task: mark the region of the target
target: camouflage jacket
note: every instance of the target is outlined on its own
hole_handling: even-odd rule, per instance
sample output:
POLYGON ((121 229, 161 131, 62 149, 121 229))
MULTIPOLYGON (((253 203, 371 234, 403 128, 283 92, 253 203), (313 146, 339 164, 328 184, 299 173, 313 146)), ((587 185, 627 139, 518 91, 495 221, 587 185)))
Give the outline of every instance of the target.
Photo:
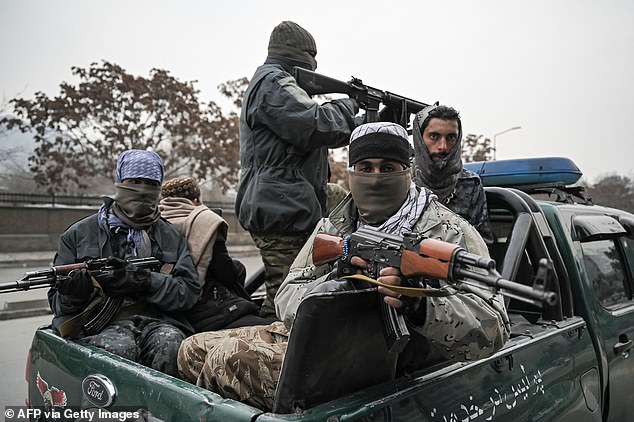
MULTIPOLYGON (((501 348, 508 338, 510 329, 502 297, 484 288, 474 288, 474 293, 461 293, 446 297, 427 298, 425 319, 422 325, 415 325, 408 321, 409 327, 426 339, 436 356, 450 360, 471 360, 489 356, 501 348)), ((314 266, 312 259, 312 248, 316 234, 322 232, 342 236, 355 232, 357 225, 357 212, 350 194, 331 214, 329 218, 322 219, 292 265, 289 274, 280 288, 275 299, 277 314, 287 327, 291 329, 300 301, 320 284, 333 278, 333 264, 314 266)), ((485 243, 477 231, 462 218, 434 199, 427 207, 414 227, 414 231, 421 233, 426 236, 461 245, 469 252, 489 257, 485 243)))

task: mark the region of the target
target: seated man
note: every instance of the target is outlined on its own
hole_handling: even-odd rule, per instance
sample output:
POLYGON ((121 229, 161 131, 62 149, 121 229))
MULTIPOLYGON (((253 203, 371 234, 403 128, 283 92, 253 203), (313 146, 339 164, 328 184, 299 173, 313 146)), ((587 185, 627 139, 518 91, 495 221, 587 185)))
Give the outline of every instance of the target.
POLYGON ((106 258, 110 270, 94 275, 85 269, 72 271, 69 279, 50 289, 48 295, 50 306, 54 313, 53 326, 63 337, 78 338, 82 341, 177 377, 176 356, 180 342, 193 331, 182 312, 192 307, 198 298, 199 288, 196 272, 185 238, 171 225, 160 218, 158 206, 163 176, 162 159, 154 152, 142 150, 127 150, 119 155, 116 166, 114 200, 108 197, 98 212, 73 224, 62 234, 54 265, 70 264, 97 258, 106 258), (155 256, 163 265, 160 272, 136 267, 125 259, 155 256), (95 314, 107 307, 111 308, 111 317, 95 321, 95 314))
MULTIPOLYGON (((278 317, 283 321, 264 326, 197 334, 185 340, 179 351, 178 365, 185 378, 220 394, 263 409, 271 409, 288 340, 299 304, 309 293, 326 281, 338 278, 333 264, 314 265, 312 257, 313 242, 317 233, 323 232, 344 237, 363 227, 370 227, 390 234, 401 235, 407 232, 417 232, 426 236, 458 244, 471 253, 488 256, 486 245, 474 228, 437 201, 435 195, 426 188, 419 188, 412 182, 409 169, 411 150, 405 129, 394 123, 378 122, 361 125, 352 133, 349 152, 351 194, 326 218, 321 220, 293 264, 275 299, 278 317)), ((423 359, 472 360, 488 356, 501 348, 509 336, 506 313, 502 299, 487 289, 474 288, 473 292, 443 297, 430 297, 414 302, 404 301, 393 291, 384 287, 378 287, 384 302, 402 312, 411 331, 429 344, 423 359)), ((401 276, 399 268, 388 267, 381 270, 378 281, 392 285, 401 285, 401 276)), ((368 263, 354 256, 350 261, 362 271, 367 269, 368 263)))
POLYGON ((201 202, 201 190, 194 177, 176 177, 165 182, 162 188, 162 198, 159 205, 162 217, 177 227, 181 233, 186 234, 192 257, 196 266, 201 289, 201 297, 194 307, 186 312, 186 316, 196 332, 209 331, 225 328, 265 324, 272 322, 259 316, 259 306, 251 300, 244 287, 246 269, 242 263, 230 257, 226 245, 228 225, 224 219, 201 202))

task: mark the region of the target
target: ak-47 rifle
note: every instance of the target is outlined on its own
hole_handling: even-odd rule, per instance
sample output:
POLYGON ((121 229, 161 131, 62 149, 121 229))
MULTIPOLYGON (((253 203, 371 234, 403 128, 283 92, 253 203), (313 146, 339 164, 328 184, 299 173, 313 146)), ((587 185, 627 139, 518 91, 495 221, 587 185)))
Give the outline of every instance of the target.
POLYGON ((360 107, 366 111, 365 118, 365 123, 386 120, 397 123, 406 128, 408 124, 410 114, 416 113, 429 105, 424 103, 395 94, 365 85, 362 80, 354 77, 348 83, 299 67, 294 67, 294 76, 298 85, 310 95, 320 95, 338 93, 347 95, 357 101, 360 107), (379 114, 379 108, 382 103, 385 107, 379 114), (389 116, 385 110, 390 110, 389 116))
MULTIPOLYGON (((98 258, 79 263, 54 266, 44 270, 26 272, 23 278, 17 281, 0 284, 0 293, 5 293, 21 291, 32 289, 51 287, 65 282, 69 277, 70 272, 86 268, 94 278, 113 269, 107 263, 108 258, 98 258)), ((92 300, 84 311, 75 317, 61 324, 59 329, 62 336, 73 338, 82 330, 89 335, 98 333, 117 315, 123 304, 124 297, 106 297, 102 295, 92 300)), ((158 271, 162 265, 160 261, 152 256, 142 258, 133 258, 126 261, 141 268, 158 271)))
MULTIPOLYGON (((47 269, 35 271, 27 272, 21 279, 14 282, 0 283, 0 293, 8 293, 33 289, 51 287, 59 283, 63 283, 70 273, 72 271, 86 268, 93 276, 98 276, 112 270, 106 263, 107 258, 98 258, 78 263, 54 266, 47 269)), ((147 257, 143 258, 133 258, 126 261, 139 267, 157 270, 161 267, 161 262, 153 257, 147 257)))
MULTIPOLYGON (((340 273, 353 275, 359 269, 348 264, 351 257, 358 256, 372 264, 373 268, 368 271, 371 278, 365 279, 379 285, 375 279, 381 269, 387 267, 395 267, 400 269, 402 275, 409 278, 420 277, 445 280, 458 289, 470 291, 475 281, 490 287, 504 295, 524 301, 540 307, 545 304, 553 306, 558 298, 556 293, 545 290, 546 280, 552 270, 552 264, 542 258, 532 287, 501 278, 495 267, 495 261, 466 251, 458 245, 434 239, 426 238, 416 234, 407 234, 402 237, 363 227, 351 235, 344 237, 321 233, 316 236, 313 246, 313 261, 315 265, 320 265, 338 260, 344 268, 340 273)), ((402 315, 381 300, 384 320, 384 330, 390 350, 397 353, 403 350, 409 339, 409 334, 402 315)), ((380 284, 408 296, 440 296, 452 294, 445 289, 436 289, 388 286, 380 284)))

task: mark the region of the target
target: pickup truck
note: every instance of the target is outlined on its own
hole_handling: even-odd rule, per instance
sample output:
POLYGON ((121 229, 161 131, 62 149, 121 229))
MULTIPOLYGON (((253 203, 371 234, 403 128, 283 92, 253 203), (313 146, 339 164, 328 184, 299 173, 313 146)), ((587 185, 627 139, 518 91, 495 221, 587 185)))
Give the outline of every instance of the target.
POLYGON ((529 303, 512 297, 506 303, 513 333, 503 348, 488 358, 469 362, 441 363, 395 378, 389 369, 398 357, 387 351, 371 292, 320 293, 306 298, 300 306, 282 370, 273 412, 267 412, 229 399, 101 350, 59 337, 48 327, 41 327, 34 335, 27 365, 28 399, 34 420, 89 420, 80 410, 107 412, 118 420, 179 421, 342 421, 361 420, 453 422, 464 421, 625 421, 634 418, 634 359, 629 359, 634 337, 634 214, 593 204, 576 183, 582 174, 571 160, 556 157, 471 163, 465 166, 479 173, 485 187, 495 239, 489 249, 503 278, 533 287, 540 260, 546 259, 552 268, 544 288, 558 294, 554 305, 529 303), (334 323, 342 327, 337 334, 319 329, 334 323), (350 309, 360 310, 358 317, 351 316, 350 309))

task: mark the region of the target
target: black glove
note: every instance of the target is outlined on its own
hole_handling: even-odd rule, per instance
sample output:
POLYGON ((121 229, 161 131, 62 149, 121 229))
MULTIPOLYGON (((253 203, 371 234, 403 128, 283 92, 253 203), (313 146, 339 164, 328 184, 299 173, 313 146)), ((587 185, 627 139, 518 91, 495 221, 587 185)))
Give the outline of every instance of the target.
POLYGON ((69 273, 67 278, 60 280, 56 285, 58 292, 64 295, 82 299, 87 298, 91 293, 93 289, 93 286, 90 274, 87 269, 83 268, 74 270, 69 273))
POLYGON ((114 257, 109 257, 106 261, 106 270, 95 274, 95 278, 101 286, 105 294, 109 296, 140 296, 148 290, 150 286, 150 271, 144 268, 140 268, 122 259, 114 257))

